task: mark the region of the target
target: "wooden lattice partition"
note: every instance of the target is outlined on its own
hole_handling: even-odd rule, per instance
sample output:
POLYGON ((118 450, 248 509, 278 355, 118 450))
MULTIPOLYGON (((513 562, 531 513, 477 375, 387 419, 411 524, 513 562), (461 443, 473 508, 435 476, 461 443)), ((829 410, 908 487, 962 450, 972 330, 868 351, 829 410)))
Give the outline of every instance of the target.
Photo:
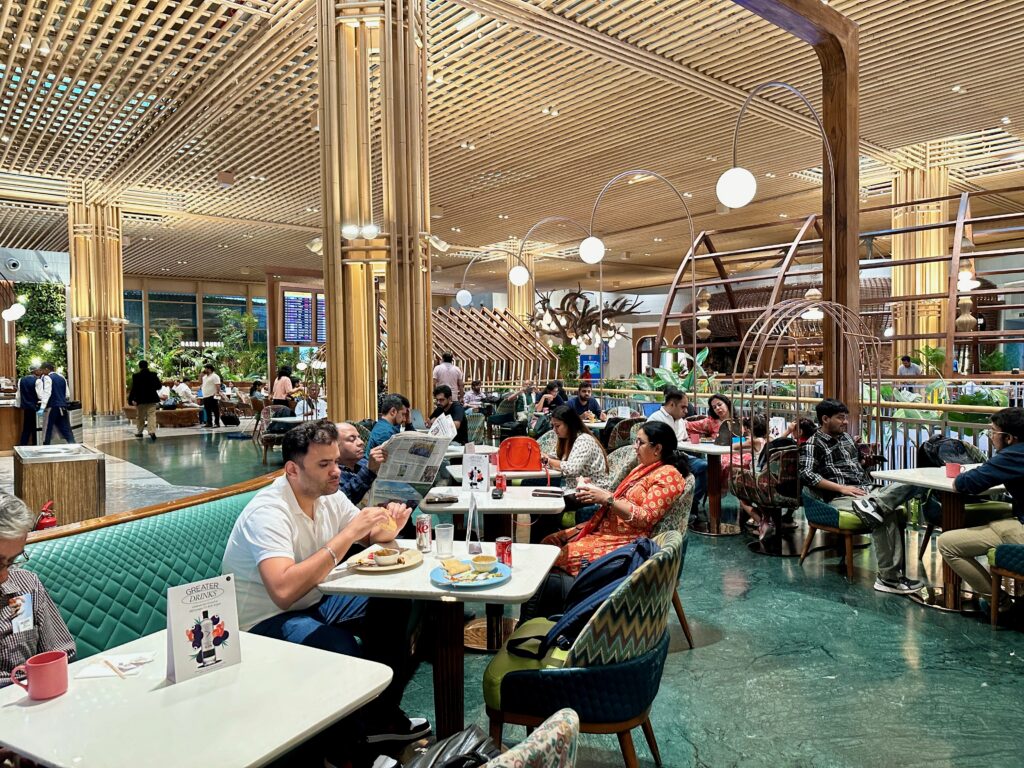
POLYGON ((480 379, 486 383, 494 381, 545 381, 557 377, 558 358, 547 345, 540 341, 539 335, 507 310, 496 311, 485 307, 459 308, 438 308, 433 311, 433 355, 438 362, 444 352, 451 352, 468 380, 480 379))

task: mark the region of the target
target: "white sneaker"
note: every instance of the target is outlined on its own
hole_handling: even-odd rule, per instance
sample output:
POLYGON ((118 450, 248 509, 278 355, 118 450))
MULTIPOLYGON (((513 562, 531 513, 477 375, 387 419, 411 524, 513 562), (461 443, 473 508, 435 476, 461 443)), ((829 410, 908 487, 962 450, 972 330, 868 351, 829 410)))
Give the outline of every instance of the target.
POLYGON ((908 595, 916 592, 925 585, 919 582, 912 582, 904 576, 900 576, 896 581, 883 580, 880 576, 875 578, 874 589, 879 592, 903 595, 908 595))
POLYGON ((852 505, 858 510, 876 520, 881 524, 884 520, 876 501, 869 497, 857 498, 852 505))

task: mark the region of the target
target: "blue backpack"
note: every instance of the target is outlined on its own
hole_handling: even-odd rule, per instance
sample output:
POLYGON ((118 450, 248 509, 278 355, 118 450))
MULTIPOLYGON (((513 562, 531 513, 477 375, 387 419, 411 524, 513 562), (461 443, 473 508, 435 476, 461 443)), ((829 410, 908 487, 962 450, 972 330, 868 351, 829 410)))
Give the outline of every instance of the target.
POLYGON ((545 635, 528 636, 510 639, 507 645, 508 652, 519 657, 542 659, 553 646, 563 650, 569 649, 591 617, 625 579, 661 549, 650 538, 640 538, 635 541, 611 551, 593 562, 585 565, 566 595, 564 613, 549 618, 557 620, 545 635), (535 649, 525 648, 524 644, 540 641, 535 649))

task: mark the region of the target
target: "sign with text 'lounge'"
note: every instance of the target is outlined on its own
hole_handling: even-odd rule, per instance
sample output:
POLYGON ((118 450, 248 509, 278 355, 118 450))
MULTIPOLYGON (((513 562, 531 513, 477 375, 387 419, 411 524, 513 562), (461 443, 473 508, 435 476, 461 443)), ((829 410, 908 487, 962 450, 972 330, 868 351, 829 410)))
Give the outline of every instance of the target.
POLYGON ((234 579, 232 573, 179 586, 169 588, 167 598, 167 678, 173 682, 182 682, 241 662, 240 640, 234 579))

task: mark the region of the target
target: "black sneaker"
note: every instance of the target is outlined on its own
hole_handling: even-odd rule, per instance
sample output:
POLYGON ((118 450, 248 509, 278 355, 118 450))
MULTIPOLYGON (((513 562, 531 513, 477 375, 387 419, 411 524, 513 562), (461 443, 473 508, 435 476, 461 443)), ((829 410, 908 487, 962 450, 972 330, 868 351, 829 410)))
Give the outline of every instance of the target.
POLYGON ((150 434, 150 439, 154 442, 157 438, 156 434, 150 434))
POLYGON ((397 742, 409 742, 416 741, 429 735, 432 729, 429 721, 423 718, 410 718, 400 714, 389 721, 374 725, 370 725, 365 739, 366 743, 397 742))
POLYGON ((870 517, 876 520, 880 524, 884 522, 884 518, 880 510, 878 503, 873 499, 869 497, 857 498, 852 505, 858 510, 870 517))
POLYGON ((140 440, 143 436, 143 433, 139 432, 141 433, 135 433, 134 437, 136 438, 140 438, 140 440))
POLYGON ((909 585, 914 591, 922 589, 929 585, 923 580, 910 578, 903 575, 900 575, 899 580, 909 585))

